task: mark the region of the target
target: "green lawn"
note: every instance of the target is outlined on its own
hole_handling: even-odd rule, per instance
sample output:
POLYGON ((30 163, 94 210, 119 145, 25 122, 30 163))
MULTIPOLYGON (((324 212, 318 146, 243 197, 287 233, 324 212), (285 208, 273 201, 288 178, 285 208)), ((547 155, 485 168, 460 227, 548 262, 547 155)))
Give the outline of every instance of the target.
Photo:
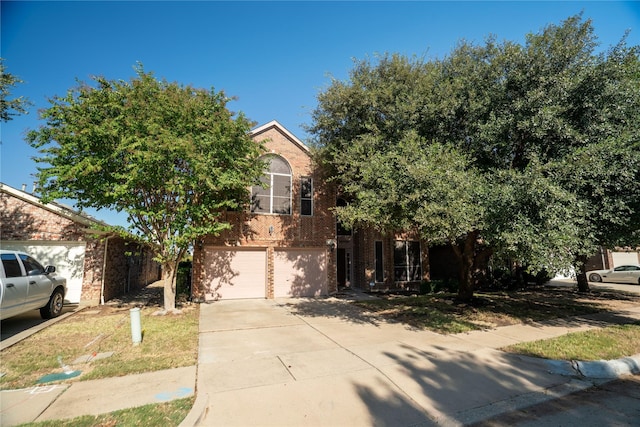
POLYGON ((506 347, 501 350, 530 356, 559 360, 575 360, 586 361, 615 359, 640 354, 640 323, 610 326, 605 328, 572 333, 555 338, 517 344, 506 347))
POLYGON ((176 426, 180 424, 188 414, 194 402, 195 398, 192 397, 159 404, 146 405, 140 407, 116 411, 110 413, 97 416, 83 416, 66 420, 58 420, 46 421, 23 424, 20 427, 93 427, 98 426, 102 427, 121 426, 176 426))

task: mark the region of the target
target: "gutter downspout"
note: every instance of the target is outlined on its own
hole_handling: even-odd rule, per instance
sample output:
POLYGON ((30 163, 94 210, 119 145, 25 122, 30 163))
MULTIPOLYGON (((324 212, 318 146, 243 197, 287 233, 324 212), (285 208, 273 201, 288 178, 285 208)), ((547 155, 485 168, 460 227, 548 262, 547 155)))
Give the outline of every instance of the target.
POLYGON ((108 242, 111 237, 115 236, 111 235, 105 238, 105 246, 103 259, 102 274, 101 284, 100 297, 100 305, 104 305, 105 304, 104 295, 105 283, 106 269, 108 249, 108 242))

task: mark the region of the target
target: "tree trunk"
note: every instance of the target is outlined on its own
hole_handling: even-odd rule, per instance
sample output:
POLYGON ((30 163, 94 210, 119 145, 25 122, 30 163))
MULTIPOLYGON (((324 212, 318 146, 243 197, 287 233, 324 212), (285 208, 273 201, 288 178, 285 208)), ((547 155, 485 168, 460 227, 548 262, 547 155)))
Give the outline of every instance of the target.
POLYGON ((460 244, 454 245, 454 252, 458 257, 460 263, 458 299, 464 301, 469 301, 473 298, 474 286, 474 269, 475 253, 477 238, 479 233, 476 231, 468 233, 460 244))
POLYGON ((164 309, 166 313, 175 312, 176 308, 175 302, 176 296, 176 285, 177 269, 178 261, 174 262, 165 262, 162 267, 163 274, 164 290, 164 309))
POLYGON ((577 275, 577 284, 578 292, 583 293, 588 293, 590 290, 586 273, 586 266, 587 256, 578 256, 577 259, 577 269, 576 267, 577 275))
POLYGON ((485 247, 479 248, 475 256, 473 269, 474 271, 474 275, 473 279, 476 286, 477 285, 488 284, 489 280, 488 275, 488 264, 489 260, 493 254, 493 250, 487 246, 483 246, 485 247))

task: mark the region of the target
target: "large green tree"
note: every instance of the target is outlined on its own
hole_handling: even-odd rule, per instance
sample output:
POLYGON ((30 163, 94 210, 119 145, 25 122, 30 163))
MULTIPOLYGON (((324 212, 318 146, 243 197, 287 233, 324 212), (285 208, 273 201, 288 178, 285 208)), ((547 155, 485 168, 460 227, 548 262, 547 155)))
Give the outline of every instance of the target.
POLYGON ((607 139, 578 149, 551 165, 550 170, 556 180, 575 194, 577 199, 576 206, 585 215, 580 229, 582 248, 576 251, 576 268, 578 287, 581 291, 588 291, 588 284, 585 268, 587 258, 596 251, 599 245, 607 248, 624 247, 640 247, 640 141, 636 134, 630 140, 623 137, 607 139))
MULTIPOLYGON (((640 210, 638 195, 640 189, 638 137, 640 129, 640 82, 638 46, 627 46, 625 37, 617 44, 600 53, 596 53, 597 39, 590 21, 574 15, 560 25, 549 25, 539 34, 529 34, 523 47, 505 43, 493 61, 498 67, 487 66, 498 79, 492 90, 491 103, 476 120, 475 143, 470 146, 482 166, 504 169, 522 170, 534 159, 545 165, 545 176, 575 196, 572 212, 579 241, 574 245, 565 245, 573 257, 578 276, 578 286, 581 291, 588 291, 588 285, 584 269, 586 258, 597 250, 598 246, 634 245, 640 242, 637 235, 640 225, 640 210)), ((474 93, 474 88, 468 88, 460 93, 474 93)), ((549 258, 558 259, 553 252, 549 258)))
POLYGON ((587 256, 595 252, 596 245, 611 248, 618 246, 640 247, 640 46, 628 47, 623 41, 598 57, 595 65, 586 69, 576 91, 575 114, 583 118, 578 130, 584 142, 574 149, 554 160, 551 167, 554 178, 579 197, 586 220, 581 230, 584 237, 585 247, 577 253, 577 276, 579 290, 588 291, 588 284, 585 272, 585 263, 587 256), (595 96, 586 95, 595 92, 595 96))
POLYGON ((347 81, 334 80, 319 96, 310 131, 314 135, 322 163, 352 202, 336 214, 347 222, 374 225, 391 233, 409 225, 430 241, 445 241, 451 244, 462 265, 459 296, 467 300, 472 295, 474 264, 488 252, 520 262, 533 270, 563 271, 601 244, 619 242, 637 234, 638 223, 637 141, 640 106, 637 47, 627 47, 624 40, 607 52, 596 54, 597 43, 591 22, 574 15, 559 25, 549 25, 538 33, 528 35, 523 45, 489 38, 481 46, 462 41, 446 58, 426 61, 387 54, 376 61, 357 61, 347 81), (617 184, 605 167, 591 168, 584 153, 601 154, 606 140, 608 170, 627 171, 617 184), (602 215, 593 215, 590 208, 615 200, 615 205, 605 207, 602 215), (577 171, 584 168, 592 173, 587 187, 577 171), (424 185, 436 177, 444 175, 443 185, 424 185), (400 157, 413 167, 413 172, 398 166, 400 157), (449 159, 432 146, 448 147, 449 159), (605 226, 602 219, 616 224, 616 228, 605 226), (585 160, 575 168, 574 157, 585 160), (407 138, 416 141, 408 151, 407 138), (451 161, 452 157, 462 156, 463 161, 451 161), (410 208, 404 196, 414 201, 410 208))
POLYGON ((242 114, 236 116, 226 108, 229 100, 223 92, 195 88, 157 79, 138 65, 136 77, 128 81, 114 81, 100 77, 94 78, 94 85, 81 83, 62 97, 54 97, 49 108, 41 112, 41 117, 46 123, 37 130, 30 131, 27 138, 29 143, 40 150, 39 187, 45 199, 64 198, 75 199, 79 207, 108 208, 126 212, 131 225, 130 230, 155 249, 163 270, 165 311, 175 310, 175 285, 177 265, 193 242, 201 236, 218 233, 231 226, 218 218, 222 211, 242 208, 249 200, 248 188, 256 182, 263 170, 263 164, 257 160, 263 148, 249 137, 250 123, 242 114))

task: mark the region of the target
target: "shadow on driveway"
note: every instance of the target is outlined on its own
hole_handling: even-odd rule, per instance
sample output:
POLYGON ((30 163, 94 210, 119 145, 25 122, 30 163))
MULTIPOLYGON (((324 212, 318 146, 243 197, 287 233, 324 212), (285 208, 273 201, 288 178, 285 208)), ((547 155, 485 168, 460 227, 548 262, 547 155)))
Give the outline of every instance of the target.
POLYGON ((0 350, 43 329, 49 325, 55 323, 70 314, 78 310, 78 306, 65 306, 60 316, 53 319, 43 319, 40 315, 40 311, 36 309, 1 321, 0 329, 1 333, 0 342, 0 350))

